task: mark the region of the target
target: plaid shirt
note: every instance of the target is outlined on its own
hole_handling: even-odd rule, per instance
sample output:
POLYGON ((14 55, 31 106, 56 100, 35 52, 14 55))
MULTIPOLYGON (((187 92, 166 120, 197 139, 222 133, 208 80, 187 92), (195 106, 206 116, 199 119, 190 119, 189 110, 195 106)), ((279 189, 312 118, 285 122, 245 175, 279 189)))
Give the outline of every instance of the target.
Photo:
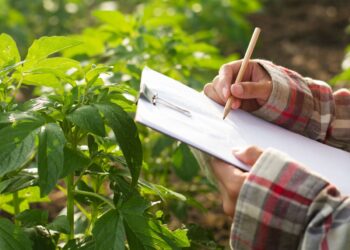
MULTIPOLYGON (((268 149, 262 155, 252 169, 240 192, 236 207, 236 211, 231 232, 231 248, 236 249, 259 249, 263 250, 278 249, 350 249, 350 198, 342 196, 334 186, 319 176, 310 172, 300 164, 295 162, 286 155, 273 149, 268 149)), ((350 91, 344 89, 332 93, 332 89, 324 82, 302 77, 298 73, 262 60, 257 61, 268 71, 272 78, 273 86, 271 95, 267 103, 254 113, 264 119, 311 138, 345 150, 350 151, 350 91)), ((350 173, 343 173, 349 175, 349 186, 350 184, 350 173)))

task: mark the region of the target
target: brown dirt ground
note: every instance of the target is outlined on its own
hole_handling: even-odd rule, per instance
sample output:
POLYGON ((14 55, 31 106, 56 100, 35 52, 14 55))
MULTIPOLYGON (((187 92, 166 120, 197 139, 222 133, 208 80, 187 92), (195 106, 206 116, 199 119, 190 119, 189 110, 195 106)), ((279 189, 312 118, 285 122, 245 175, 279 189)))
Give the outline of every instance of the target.
POLYGON ((321 1, 311 0, 306 1, 298 0, 276 0, 266 6, 262 12, 253 15, 249 18, 253 24, 262 28, 259 46, 256 51, 256 56, 268 59, 278 64, 288 67, 297 71, 303 75, 326 81, 330 79, 335 75, 341 72, 341 63, 344 57, 344 49, 350 42, 350 35, 346 35, 345 31, 350 22, 350 1, 334 0, 321 1))

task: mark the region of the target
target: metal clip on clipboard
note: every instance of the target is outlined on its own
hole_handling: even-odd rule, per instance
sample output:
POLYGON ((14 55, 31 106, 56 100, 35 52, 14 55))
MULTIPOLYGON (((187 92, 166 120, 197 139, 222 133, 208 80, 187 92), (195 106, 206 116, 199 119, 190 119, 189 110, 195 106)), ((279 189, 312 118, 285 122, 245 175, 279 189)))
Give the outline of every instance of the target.
POLYGON ((162 104, 185 115, 189 117, 191 117, 191 112, 177 105, 171 103, 162 98, 159 97, 157 92, 152 91, 151 89, 146 86, 146 84, 143 84, 141 88, 140 95, 140 97, 144 97, 145 98, 151 103, 154 105, 158 104, 156 103, 162 104))

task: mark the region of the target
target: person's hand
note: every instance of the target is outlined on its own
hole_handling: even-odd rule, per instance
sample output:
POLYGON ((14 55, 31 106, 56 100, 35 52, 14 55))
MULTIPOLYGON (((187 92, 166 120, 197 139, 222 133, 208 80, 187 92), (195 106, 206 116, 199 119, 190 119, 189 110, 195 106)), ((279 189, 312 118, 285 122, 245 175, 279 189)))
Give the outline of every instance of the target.
MULTIPOLYGON (((212 172, 216 178, 218 183, 218 187, 221 194, 223 205, 223 209, 226 215, 233 217, 235 211, 236 203, 239 193, 244 182, 248 175, 248 173, 242 171, 236 168, 229 164, 217 159, 213 159, 211 163, 212 172)), ((253 166, 262 153, 263 152, 259 147, 252 146, 245 149, 237 151, 234 151, 234 155, 241 161, 249 166, 253 166)))
POLYGON ((272 86, 271 77, 265 69, 256 62, 249 62, 248 66, 242 79, 242 82, 234 84, 236 78, 242 61, 235 61, 223 65, 220 69, 219 74, 215 77, 211 83, 206 84, 204 88, 204 93, 209 97, 221 105, 225 105, 226 101, 231 94, 233 97, 232 109, 236 109, 240 108, 249 112, 255 111, 267 102, 272 90, 272 86))

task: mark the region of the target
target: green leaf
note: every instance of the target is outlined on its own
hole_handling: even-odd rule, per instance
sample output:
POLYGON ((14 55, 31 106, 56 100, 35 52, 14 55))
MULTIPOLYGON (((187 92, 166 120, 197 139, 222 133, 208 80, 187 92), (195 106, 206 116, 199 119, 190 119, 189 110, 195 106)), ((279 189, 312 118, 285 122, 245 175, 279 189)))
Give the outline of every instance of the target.
POLYGON ((95 250, 95 243, 92 237, 93 236, 88 236, 81 239, 76 239, 78 238, 68 241, 67 243, 63 248, 63 250, 95 250))
POLYGON ((66 147, 64 149, 64 165, 61 173, 60 178, 62 178, 74 172, 74 171, 81 170, 86 166, 89 164, 89 159, 83 154, 79 151, 66 147))
POLYGON ((189 246, 189 242, 185 230, 170 231, 167 227, 156 220, 146 217, 148 216, 143 213, 149 203, 140 196, 135 193, 133 197, 122 205, 121 210, 123 218, 129 246, 131 250, 148 249, 167 249, 171 250, 189 246))
POLYGON ((52 123, 48 123, 41 127, 39 134, 38 164, 39 180, 39 185, 41 192, 42 196, 47 194, 55 187, 56 183, 59 178, 61 174, 63 169, 64 157, 63 149, 65 144, 65 138, 63 132, 60 127, 56 124, 52 123))
POLYGON ((23 77, 23 82, 27 84, 38 86, 60 87, 63 80, 70 83, 75 84, 71 78, 67 74, 68 70, 73 69, 80 69, 80 63, 72 59, 60 57, 53 58, 46 58, 39 61, 30 62, 24 64, 23 68, 24 74, 16 77, 23 77))
POLYGON ((224 250, 225 248, 219 245, 216 241, 214 237, 212 232, 210 230, 202 228, 199 225, 195 224, 190 224, 186 226, 189 228, 188 235, 191 240, 191 250, 200 250, 204 249, 211 250, 224 250))
POLYGON ((173 164, 176 173, 179 177, 185 181, 190 181, 197 175, 199 170, 199 166, 197 161, 190 150, 188 146, 182 143, 181 143, 173 155, 172 159, 174 166, 173 164))
POLYGON ((90 105, 86 105, 78 108, 71 113, 67 115, 67 119, 82 129, 83 129, 94 134, 101 136, 105 136, 105 130, 104 123, 98 109, 95 107, 90 105))
MULTIPOLYGON (((75 85, 75 82, 68 76, 63 72, 59 70, 47 68, 39 68, 33 70, 29 73, 24 74, 23 79, 23 83, 36 86, 42 86, 55 87, 57 88, 62 87, 62 83, 67 83, 68 81, 71 85, 75 85)), ((17 78, 21 76, 16 76, 17 78)))
POLYGON ((26 73, 30 72, 34 70, 43 69, 50 69, 60 71, 60 72, 65 73, 69 70, 73 68, 77 68, 76 69, 80 68, 80 63, 77 61, 69 58, 59 57, 55 57, 53 58, 46 58, 31 64, 30 65, 30 69, 28 64, 25 64, 23 68, 26 73))
POLYGON ((10 222, 9 220, 1 218, 0 221, 0 249, 3 250, 19 250, 17 249, 26 250, 31 250, 32 248, 32 244, 28 237, 26 235, 21 229, 10 222))
POLYGON ((0 69, 17 63, 20 61, 20 57, 15 41, 8 35, 4 33, 0 35, 0 69))
POLYGON ((122 218, 120 213, 116 210, 110 210, 102 216, 97 220, 92 232, 95 239, 95 250, 121 250, 125 249, 124 238, 125 233, 124 232, 124 228, 122 218))
POLYGON ((110 25, 114 27, 116 32, 129 32, 133 30, 133 21, 130 16, 125 15, 122 13, 118 11, 106 11, 98 10, 100 11, 95 11, 93 14, 99 19, 103 22, 110 25))
POLYGON ((16 216, 16 219, 20 221, 21 221, 21 225, 25 227, 32 227, 38 225, 46 225, 48 221, 48 211, 36 209, 29 209, 31 210, 26 210, 16 216))
POLYGON ((58 36, 53 36, 51 37, 42 37, 34 41, 30 48, 29 48, 27 56, 25 60, 28 62, 24 64, 30 63, 28 64, 30 64, 38 60, 43 59, 53 54, 61 51, 68 48, 81 44, 81 42, 74 39, 68 37, 58 36))
POLYGON ((6 124, 6 125, 17 122, 22 121, 35 121, 39 119, 33 115, 30 113, 24 112, 18 113, 12 112, 10 113, 0 113, 0 124, 6 124))
POLYGON ((139 177, 142 163, 142 149, 141 144, 138 133, 137 128, 133 120, 121 107, 116 104, 112 103, 105 104, 96 104, 96 106, 104 116, 109 127, 111 127, 122 151, 126 160, 128 167, 130 170, 133 184, 136 185, 139 177))
POLYGON ((33 153, 35 146, 35 130, 42 125, 43 121, 39 120, 30 120, 18 123, 11 126, 6 127, 0 130, 0 136, 1 140, 0 147, 0 177, 1 177, 10 172, 18 169, 22 167, 31 157, 33 153))
POLYGON ((56 247, 58 243, 59 235, 60 234, 54 233, 50 233, 44 228, 40 226, 36 227, 28 228, 24 231, 29 235, 30 239, 33 243, 33 249, 38 250, 54 250, 58 249, 56 247))
POLYGON ((51 230, 57 231, 63 233, 68 234, 70 233, 70 229, 69 222, 67 218, 67 216, 63 215, 59 215, 61 216, 56 217, 56 219, 52 222, 47 225, 47 228, 51 230))
POLYGON ((95 83, 95 82, 99 77, 101 73, 107 72, 112 70, 113 68, 114 67, 106 66, 98 66, 88 71, 85 76, 86 81, 88 85, 89 86, 90 86, 95 83))
POLYGON ((15 176, 9 179, 4 180, 0 182, 0 194, 7 193, 12 193, 28 187, 31 186, 35 183, 35 177, 32 175, 21 173, 20 173, 15 176))

